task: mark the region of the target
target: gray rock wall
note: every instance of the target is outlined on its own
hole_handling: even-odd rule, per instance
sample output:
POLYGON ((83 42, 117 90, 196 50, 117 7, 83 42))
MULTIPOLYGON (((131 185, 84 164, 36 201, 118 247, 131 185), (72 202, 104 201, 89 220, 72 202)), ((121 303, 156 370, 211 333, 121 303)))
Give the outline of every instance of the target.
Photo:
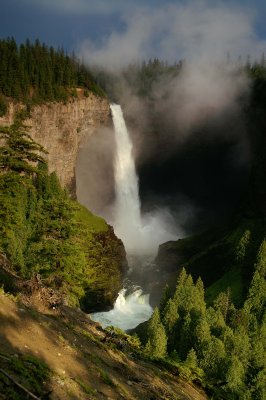
MULTIPOLYGON (((42 145, 48 152, 46 156, 50 172, 56 172, 62 185, 67 187, 72 195, 75 196, 75 168, 78 151, 83 141, 87 139, 90 135, 96 134, 99 129, 111 125, 111 117, 109 104, 107 99, 96 96, 91 93, 86 98, 80 92, 78 98, 72 99, 65 103, 49 103, 33 107, 31 111, 31 118, 25 120, 25 124, 30 127, 29 132, 33 139, 42 145)), ((0 125, 10 125, 14 118, 15 112, 22 108, 21 104, 10 103, 8 111, 6 115, 0 119, 0 125)))

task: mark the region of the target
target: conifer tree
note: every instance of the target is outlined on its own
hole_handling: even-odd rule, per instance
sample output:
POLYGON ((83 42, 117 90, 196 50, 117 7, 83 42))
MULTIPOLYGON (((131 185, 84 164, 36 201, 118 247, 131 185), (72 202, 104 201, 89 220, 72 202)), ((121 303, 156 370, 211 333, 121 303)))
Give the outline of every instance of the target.
POLYGON ((40 153, 45 153, 44 147, 36 143, 26 131, 26 127, 22 123, 19 118, 9 127, 0 127, 0 138, 4 140, 4 145, 0 147, 0 172, 5 172, 14 171, 19 173, 30 174, 37 173, 38 171, 36 164, 39 162, 44 162, 44 160, 40 153))
POLYGON ((164 314, 164 310, 168 301, 169 300, 171 296, 170 295, 170 290, 168 284, 166 284, 166 285, 161 296, 159 309, 160 311, 161 318, 163 318, 164 314))
POLYGON ((158 308, 155 308, 152 316, 148 323, 147 334, 148 340, 145 349, 146 354, 152 357, 157 358, 162 358, 166 356, 167 350, 167 338, 164 327, 160 320, 160 314, 158 308))
POLYGON ((56 51, 53 47, 48 48, 45 44, 41 44, 38 38, 33 45, 27 38, 26 43, 18 46, 13 38, 0 40, 0 95, 11 97, 23 102, 37 103, 55 100, 64 101, 76 91, 72 90, 78 85, 84 88, 92 91, 98 95, 104 96, 104 92, 98 86, 95 80, 87 67, 79 63, 76 58, 70 58, 62 48, 56 51))
POLYGON ((244 393, 245 387, 244 380, 245 374, 245 370, 243 365, 236 355, 234 355, 230 357, 229 362, 229 366, 226 373, 226 388, 230 389, 233 393, 239 396, 244 393))
POLYGON ((198 362, 197 355, 194 349, 195 348, 191 348, 187 355, 187 357, 185 361, 186 366, 187 366, 192 369, 196 369, 198 366, 198 362))
POLYGON ((221 292, 217 297, 214 302, 214 308, 217 312, 220 311, 223 316, 225 322, 227 322, 229 310, 230 310, 231 300, 230 289, 228 288, 226 292, 221 292))
POLYGON ((255 271, 253 277, 249 290, 248 297, 245 303, 244 308, 248 313, 252 313, 259 323, 262 321, 266 307, 266 240, 264 240, 261 245, 259 249, 255 267, 255 271))
POLYGON ((165 327, 166 331, 169 336, 172 336, 175 325, 178 320, 179 316, 176 304, 174 300, 170 298, 167 303, 164 309, 163 323, 165 327))

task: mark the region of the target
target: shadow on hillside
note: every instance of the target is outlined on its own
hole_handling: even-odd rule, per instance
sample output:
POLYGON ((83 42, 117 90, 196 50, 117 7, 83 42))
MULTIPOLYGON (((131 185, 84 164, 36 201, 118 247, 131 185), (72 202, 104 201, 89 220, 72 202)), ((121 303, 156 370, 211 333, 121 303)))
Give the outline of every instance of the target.
POLYGON ((6 336, 2 334, 2 319, 1 322, 0 347, 0 399, 15 400, 25 398, 46 399, 50 399, 50 395, 51 391, 50 386, 50 372, 49 368, 45 362, 30 351, 30 349, 26 349, 22 352, 20 348, 13 346, 6 336))
MULTIPOLYGON (((0 294, 0 393, 6 393, 0 396, 1 400, 16 400, 22 398, 28 398, 26 392, 6 376, 3 371, 11 376, 39 399, 63 400, 85 400, 129 398, 145 400, 159 400, 163 398, 171 398, 172 393, 178 394, 181 400, 187 400, 191 398, 189 393, 193 389, 185 386, 174 377, 167 376, 154 365, 133 358, 122 352, 115 340, 106 340, 106 334, 85 314, 79 310, 63 306, 56 310, 41 313, 14 300, 11 296, 0 294)), ((200 400, 206 399, 204 394, 197 396, 193 398, 200 400)))
MULTIPOLYGON (((67 388, 68 395, 65 391, 65 376, 71 376, 71 363, 69 363, 68 368, 59 369, 64 356, 63 352, 68 343, 61 332, 60 325, 57 321, 57 317, 53 315, 45 315, 12 300, 12 296, 0 295, 0 394, 0 399, 15 400, 25 398, 56 399, 70 398, 74 400, 82 398, 77 394, 73 393, 71 387, 67 388), (54 397, 54 389, 57 395, 54 397)), ((72 337, 72 345, 74 341, 72 337)))

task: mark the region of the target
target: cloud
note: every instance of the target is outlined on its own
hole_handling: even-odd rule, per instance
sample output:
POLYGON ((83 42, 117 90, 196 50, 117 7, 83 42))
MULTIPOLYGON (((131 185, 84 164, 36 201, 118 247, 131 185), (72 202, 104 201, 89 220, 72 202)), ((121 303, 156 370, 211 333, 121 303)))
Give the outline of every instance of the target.
POLYGON ((241 72, 236 70, 226 63, 222 64, 198 62, 199 63, 187 63, 182 70, 180 74, 165 85, 165 84, 165 82, 155 82, 153 89, 153 94, 158 100, 158 113, 164 112, 167 115, 168 123, 178 130, 180 138, 196 126, 208 123, 218 117, 239 114, 240 109, 239 104, 239 97, 247 96, 249 91, 248 79, 244 71, 241 72), (164 97, 166 85, 168 96, 164 97))
POLYGON ((142 3, 141 0, 79 0, 22 0, 35 7, 40 7, 46 10, 55 12, 71 14, 90 15, 105 15, 123 12, 128 11, 134 8, 142 3))
MULTIPOLYGON (((102 38, 100 45, 88 39, 81 44, 80 53, 84 61, 91 65, 96 64, 117 71, 120 77, 120 68, 132 62, 155 57, 171 62, 185 59, 184 67, 176 78, 163 77, 153 83, 153 98, 157 100, 150 105, 141 98, 131 93, 132 87, 124 88, 123 82, 124 93, 119 98, 132 124, 132 129, 138 165, 157 163, 161 165, 174 153, 186 149, 185 144, 191 145, 191 149, 202 147, 204 152, 204 147, 208 141, 213 142, 236 143, 233 158, 239 158, 245 148, 247 163, 248 153, 239 98, 248 95, 249 82, 246 76, 227 63, 228 54, 236 62, 241 54, 243 61, 248 54, 254 57, 260 57, 266 46, 266 42, 258 39, 255 29, 256 15, 250 8, 208 1, 200 1, 183 4, 167 4, 163 7, 155 8, 140 6, 130 13, 123 12, 124 30, 114 31, 108 37, 102 38)), ((194 196, 201 202, 201 196, 195 195, 184 186, 179 192, 187 196, 194 196)), ((207 188, 203 185, 200 189, 201 193, 207 188)), ((191 178, 188 169, 187 176, 191 178)), ((203 207, 207 205, 202 201, 203 207)), ((216 162, 222 162, 220 158, 216 162)), ((201 179, 200 170, 198 175, 201 179)))
MULTIPOLYGON (((240 54, 244 60, 247 55, 260 58, 266 46, 266 42, 258 39, 255 33, 255 14, 247 7, 204 1, 181 4, 169 4, 164 7, 152 9, 147 7, 136 9, 134 13, 124 15, 125 30, 121 32, 114 32, 102 41, 101 45, 96 45, 88 39, 81 44, 80 52, 85 62, 91 65, 97 64, 110 69, 117 70, 131 62, 155 57, 172 62, 182 59, 186 60, 185 66, 180 74, 169 82, 154 82, 153 95, 157 99, 158 115, 163 109, 168 118, 169 127, 180 135, 189 132, 197 125, 229 113, 239 113, 238 96, 248 93, 248 80, 244 73, 237 72, 226 63, 229 55, 236 63, 240 54)), ((144 107, 142 100, 134 97, 135 109, 143 110, 140 114, 145 116, 144 107)), ((125 101, 129 109, 132 97, 127 89, 125 101)))
POLYGON ((217 60, 225 59, 228 53, 234 57, 250 55, 257 56, 262 53, 266 46, 266 42, 257 40, 255 29, 255 15, 250 8, 217 4, 203 1, 198 3, 190 2, 186 5, 176 4, 169 4, 159 8, 144 7, 137 5, 133 11, 124 10, 123 19, 125 29, 121 32, 112 32, 110 36, 103 39, 100 46, 94 44, 89 38, 80 45, 80 52, 85 60, 90 64, 107 65, 116 68, 134 61, 155 57, 171 61, 175 61, 184 58, 192 60, 204 60, 208 59, 217 60))

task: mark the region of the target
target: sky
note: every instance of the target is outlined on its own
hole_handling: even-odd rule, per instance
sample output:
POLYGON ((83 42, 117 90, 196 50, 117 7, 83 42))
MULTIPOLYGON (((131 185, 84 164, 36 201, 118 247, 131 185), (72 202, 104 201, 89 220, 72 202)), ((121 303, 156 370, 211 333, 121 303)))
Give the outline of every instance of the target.
POLYGON ((208 0, 187 1, 183 0, 0 0, 0 37, 13 36, 19 43, 23 42, 28 38, 32 40, 39 38, 41 42, 57 47, 62 46, 69 52, 73 50, 89 63, 109 63, 116 65, 140 59, 157 57, 173 61, 183 58, 204 57, 206 53, 219 56, 225 57, 225 53, 236 57, 240 55, 244 57, 250 54, 255 56, 263 52, 266 40, 266 26, 264 22, 266 17, 266 2, 262 0, 208 0))
MULTIPOLYGON (((97 64, 120 72, 120 68, 131 62, 157 57, 164 61, 175 62, 185 58, 185 67, 176 79, 172 79, 167 83, 159 80, 153 84, 153 96, 158 99, 158 106, 162 111, 161 115, 167 122, 166 129, 159 132, 158 149, 160 144, 169 143, 168 151, 194 133, 194 128, 203 125, 207 121, 217 121, 227 115, 230 121, 235 122, 230 116, 240 114, 238 100, 249 92, 249 81, 245 74, 236 74, 230 63, 223 63, 229 58, 237 61, 240 55, 244 62, 249 54, 252 60, 259 60, 266 51, 266 0, 0 0, 0 37, 5 38, 12 35, 20 44, 28 38, 33 42, 36 38, 50 46, 62 47, 70 53, 74 51, 89 66, 97 64), (174 139, 168 135, 175 135, 174 139)), ((136 121, 140 121, 140 132, 135 133, 137 145, 136 153, 148 160, 150 156, 150 147, 149 138, 142 134, 146 131, 145 105, 142 100, 125 89, 126 103, 136 121)), ((242 137, 234 139, 239 145, 231 159, 236 160, 241 159, 245 143, 242 137)), ((239 135, 238 130, 230 127, 221 131, 212 130, 218 135, 239 135)), ((224 198, 220 188, 219 198, 224 198)), ((194 207, 193 198, 190 203, 194 207)), ((215 184, 220 180, 214 179, 215 184)), ((197 198, 196 203, 201 201, 197 198)))

